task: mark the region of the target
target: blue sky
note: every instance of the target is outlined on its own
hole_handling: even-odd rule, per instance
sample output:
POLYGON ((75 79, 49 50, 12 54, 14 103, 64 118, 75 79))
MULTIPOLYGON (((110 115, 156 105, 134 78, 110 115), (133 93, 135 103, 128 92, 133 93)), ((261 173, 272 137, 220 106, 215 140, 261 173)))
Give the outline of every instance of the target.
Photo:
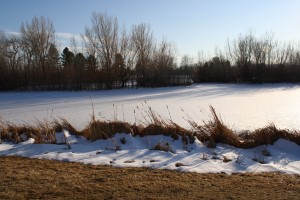
POLYGON ((202 50, 212 55, 216 46, 223 50, 227 38, 233 39, 250 29, 258 36, 262 35, 268 32, 274 33, 276 39, 283 41, 299 41, 300 37, 300 0, 0 0, 0 29, 9 32, 18 32, 20 26, 22 22, 30 21, 35 16, 44 16, 54 21, 55 31, 66 39, 69 33, 78 35, 84 32, 84 28, 90 25, 90 16, 93 11, 100 12, 105 12, 109 15, 118 17, 120 25, 125 25, 128 29, 134 24, 145 23, 150 24, 155 37, 159 40, 165 37, 176 44, 179 55, 188 54, 192 56, 196 56, 198 51, 202 50))

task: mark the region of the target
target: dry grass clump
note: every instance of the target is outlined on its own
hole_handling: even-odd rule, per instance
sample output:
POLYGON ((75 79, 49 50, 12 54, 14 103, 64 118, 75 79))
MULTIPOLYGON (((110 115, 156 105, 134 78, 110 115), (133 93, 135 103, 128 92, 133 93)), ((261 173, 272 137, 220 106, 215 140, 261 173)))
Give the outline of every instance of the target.
POLYGON ((54 126, 57 132, 62 132, 63 129, 68 130, 70 134, 77 135, 82 135, 82 132, 77 130, 72 124, 71 126, 71 124, 67 119, 63 118, 61 118, 60 121, 55 120, 54 122, 54 126))
POLYGON ((166 124, 167 123, 159 125, 155 124, 149 124, 149 125, 145 127, 141 127, 133 129, 134 131, 135 129, 134 135, 138 135, 142 137, 152 135, 160 135, 169 136, 173 138, 174 140, 178 140, 181 135, 183 143, 187 144, 195 142, 194 141, 194 136, 193 132, 183 128, 176 124, 172 123, 166 124))
POLYGON ((283 130, 278 129, 273 123, 263 128, 258 129, 252 132, 249 131, 245 133, 239 135, 225 125, 220 119, 216 113, 215 109, 210 105, 210 110, 212 115, 212 119, 208 122, 204 122, 204 125, 199 125, 193 121, 188 121, 197 132, 196 136, 200 141, 207 142, 207 146, 214 148, 217 143, 222 143, 230 145, 235 147, 242 148, 251 148, 256 147, 262 145, 267 145, 272 144, 281 138, 294 142, 300 146, 300 133, 295 131, 283 130))
POLYGON ((268 145, 272 144, 281 138, 284 139, 294 142, 300 145, 300 136, 299 132, 292 131, 286 130, 281 130, 277 128, 274 124, 271 124, 263 128, 258 129, 253 132, 247 134, 243 134, 239 136, 245 141, 243 145, 244 148, 250 148, 262 145, 268 145))
POLYGON ((38 121, 36 125, 37 126, 27 125, 18 126, 13 124, 7 123, 1 123, 1 129, 0 127, 1 136, 0 140, 5 140, 17 143, 25 141, 29 138, 33 138, 35 139, 35 143, 54 143, 56 142, 55 135, 55 131, 52 126, 45 122, 39 121, 38 121))
POLYGON ((56 143, 56 138, 55 133, 58 132, 62 132, 63 129, 69 130, 70 127, 73 127, 66 120, 64 120, 60 122, 56 120, 54 122, 50 123, 46 121, 38 121, 33 125, 28 124, 18 125, 13 124, 6 122, 1 122, 0 125, 0 140, 4 140, 12 142, 17 143, 25 141, 29 138, 33 138, 34 139, 34 143, 38 144, 45 143, 56 143), (69 124, 68 126, 65 125, 69 124))
POLYGON ((184 144, 194 143, 194 133, 190 130, 184 128, 173 122, 171 117, 171 115, 169 120, 167 120, 163 118, 149 106, 148 106, 146 102, 145 103, 147 106, 146 111, 145 109, 143 114, 142 112, 143 119, 144 117, 144 122, 139 125, 133 125, 132 128, 134 135, 138 135, 142 137, 152 135, 160 135, 169 136, 173 138, 174 140, 178 140, 181 137, 184 144))
POLYGON ((56 143, 55 129, 54 124, 49 123, 45 121, 44 122, 40 121, 38 121, 35 127, 32 127, 33 132, 32 132, 31 136, 35 139, 35 143, 56 143))
POLYGON ((214 108, 210 106, 211 115, 212 115, 211 119, 202 125, 197 124, 195 121, 189 120, 188 121, 193 128, 193 130, 186 129, 173 122, 171 116, 169 120, 165 120, 161 116, 148 106, 142 115, 145 121, 138 124, 130 124, 126 122, 118 121, 100 121, 95 119, 95 116, 93 116, 88 126, 82 131, 77 130, 65 119, 55 120, 51 123, 44 121, 38 121, 33 125, 29 125, 27 124, 19 126, 0 120, 0 142, 3 140, 11 141, 17 143, 24 141, 28 138, 34 138, 36 143, 56 143, 55 133, 60 132, 64 129, 69 131, 72 135, 82 136, 92 141, 111 138, 117 133, 129 133, 140 136, 159 135, 170 136, 175 140, 179 140, 180 136, 184 145, 193 143, 196 136, 201 141, 206 143, 208 147, 214 148, 218 142, 241 148, 250 148, 262 145, 267 145, 272 144, 277 140, 281 138, 294 142, 300 145, 300 132, 278 129, 273 123, 263 128, 258 129, 252 132, 249 131, 242 134, 238 134, 224 124, 217 114, 214 108))
POLYGON ((230 129, 221 121, 216 113, 215 109, 211 106, 210 105, 210 109, 212 116, 212 120, 205 122, 203 126, 195 125, 196 123, 194 122, 190 122, 194 127, 197 131, 197 138, 201 141, 208 141, 208 147, 214 148, 215 147, 217 143, 221 143, 228 144, 233 146, 238 147, 241 145, 241 141, 237 134, 236 134, 230 129))
POLYGON ((130 124, 125 122, 115 121, 112 122, 98 121, 95 120, 90 123, 86 129, 82 131, 82 135, 89 140, 90 140, 94 141, 100 139, 107 139, 112 137, 117 133, 132 133, 133 131, 130 124))

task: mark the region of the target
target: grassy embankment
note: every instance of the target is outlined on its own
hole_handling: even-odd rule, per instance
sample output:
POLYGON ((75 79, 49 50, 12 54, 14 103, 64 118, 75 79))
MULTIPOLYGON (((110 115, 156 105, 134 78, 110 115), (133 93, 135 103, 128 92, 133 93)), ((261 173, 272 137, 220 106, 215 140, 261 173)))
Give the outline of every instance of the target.
POLYGON ((16 157, 0 157, 0 199, 300 199, 300 176, 274 173, 249 174, 251 173, 230 175, 222 174, 209 174, 187 173, 165 170, 160 170, 140 168, 116 168, 108 166, 98 166, 86 165, 78 163, 69 163, 56 161, 32 159, 16 157))
MULTIPOLYGON (((139 168, 115 168, 108 166, 96 166, 45 160, 30 159, 15 157, 0 157, 0 199, 47 199, 51 198, 68 199, 182 199, 188 198, 193 199, 300 199, 300 176, 274 173, 249 174, 251 173, 230 175, 220 174, 209 174, 181 173, 174 171, 139 168)), ((63 119, 51 123, 45 122, 40 122, 35 125, 23 125, 19 126, 4 122, 0 123, 0 140, 9 140, 17 143, 22 141, 24 136, 34 138, 36 143, 56 143, 55 133, 66 129, 73 134, 83 136, 91 140, 110 138, 116 133, 123 132, 141 136, 159 134, 170 136, 176 139, 182 138, 183 143, 192 143, 195 136, 212 148, 218 143, 225 143, 236 147, 247 148, 267 144, 271 144, 280 138, 292 141, 300 145, 300 135, 298 131, 280 130, 272 125, 250 132, 238 134, 223 124, 216 114, 215 110, 211 106, 212 119, 200 125, 193 121, 189 120, 192 128, 188 130, 181 127, 170 120, 164 120, 149 107, 147 113, 149 122, 138 125, 117 121, 98 121, 93 117, 88 127, 81 131, 76 130, 69 122, 63 119)))

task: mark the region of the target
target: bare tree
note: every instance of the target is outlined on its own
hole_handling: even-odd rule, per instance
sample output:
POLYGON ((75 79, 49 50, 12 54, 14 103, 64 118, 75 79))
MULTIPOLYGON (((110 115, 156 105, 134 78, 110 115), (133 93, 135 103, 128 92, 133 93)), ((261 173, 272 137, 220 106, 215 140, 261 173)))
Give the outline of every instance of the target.
POLYGON ((181 67, 188 67, 193 65, 194 61, 193 57, 190 56, 186 54, 187 55, 183 55, 181 59, 181 65, 180 63, 181 67))
POLYGON ((286 66, 286 65, 290 60, 291 56, 293 55, 295 50, 294 49, 291 43, 281 43, 277 49, 276 48, 275 55, 275 63, 280 66, 282 67, 286 66))
POLYGON ((246 36, 240 35, 238 39, 233 41, 231 45, 228 42, 227 47, 227 55, 229 55, 230 60, 240 69, 241 75, 244 80, 249 81, 251 78, 250 70, 250 66, 252 59, 254 45, 254 41, 255 39, 253 34, 252 31, 248 31, 250 32, 245 35, 246 36))
POLYGON ((89 79, 94 83, 96 83, 101 82, 100 78, 97 76, 99 76, 99 72, 97 58, 96 48, 97 38, 95 37, 91 28, 86 28, 85 30, 85 34, 83 34, 81 35, 83 43, 87 56, 87 66, 89 79))
POLYGON ((202 50, 200 51, 198 51, 197 56, 197 65, 199 66, 203 66, 205 64, 206 60, 208 60, 205 55, 204 51, 202 50))
POLYGON ((102 67, 106 74, 105 76, 106 78, 105 82, 108 89, 112 89, 113 80, 112 67, 114 59, 118 49, 118 21, 116 17, 115 18, 111 17, 106 14, 93 12, 91 19, 91 27, 85 29, 85 37, 86 37, 85 41, 88 47, 92 46, 94 49, 102 67))
POLYGON ((151 66, 150 74, 152 75, 151 79, 154 85, 161 86, 170 84, 172 72, 175 67, 176 54, 174 45, 166 40, 167 39, 163 39, 160 43, 156 45, 156 49, 154 49, 153 58, 151 63, 152 67, 151 66))
POLYGON ((24 51, 27 61, 28 67, 32 66, 33 77, 37 76, 37 72, 41 71, 42 76, 40 81, 43 82, 46 80, 46 60, 49 49, 51 44, 55 44, 55 32, 54 27, 52 21, 43 17, 37 18, 39 17, 34 17, 30 23, 27 22, 22 24, 20 28, 22 49, 24 51))
POLYGON ((73 35, 70 40, 70 44, 71 50, 76 56, 79 52, 79 47, 78 40, 76 40, 76 39, 73 35))
POLYGON ((8 63, 8 66, 10 70, 15 71, 17 70, 20 60, 19 58, 20 54, 20 38, 17 36, 13 35, 9 37, 8 37, 6 41, 6 55, 8 63))
POLYGON ((134 50, 134 43, 131 36, 127 31, 125 27, 124 27, 121 33, 121 35, 119 43, 119 49, 118 51, 122 56, 125 62, 125 65, 131 69, 133 69, 134 63, 136 56, 137 52, 135 51, 134 50))
POLYGON ((152 32, 150 26, 142 23, 143 24, 135 25, 132 28, 132 33, 133 49, 136 53, 137 57, 136 64, 135 72, 136 70, 137 79, 138 83, 143 86, 147 84, 149 78, 147 74, 147 70, 152 66, 150 66, 151 58, 151 54, 153 53, 153 49, 155 49, 155 46, 152 32))
POLYGON ((114 67, 114 71, 116 72, 118 81, 122 82, 121 83, 121 86, 124 87, 126 82, 128 82, 132 75, 136 53, 133 49, 134 45, 132 41, 131 35, 128 34, 126 28, 124 27, 121 33, 118 45, 118 52, 115 56, 114 67))
POLYGON ((5 34, 4 31, 0 30, 0 56, 3 56, 4 57, 6 45, 6 41, 7 39, 5 34))

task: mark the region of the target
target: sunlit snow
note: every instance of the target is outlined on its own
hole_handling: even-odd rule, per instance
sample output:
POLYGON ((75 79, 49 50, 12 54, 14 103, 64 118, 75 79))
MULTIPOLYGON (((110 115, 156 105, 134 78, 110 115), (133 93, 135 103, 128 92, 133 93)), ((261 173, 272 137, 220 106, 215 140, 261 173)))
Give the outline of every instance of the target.
POLYGON ((106 91, 60 92, 6 92, 0 93, 0 115, 3 119, 17 124, 32 123, 37 119, 50 121, 54 118, 58 118, 63 117, 69 120, 73 125, 79 129, 83 129, 90 120, 92 112, 92 101, 97 119, 105 119, 110 120, 115 119, 128 121, 132 123, 138 122, 144 118, 141 112, 149 106, 164 117, 172 120, 188 128, 187 118, 191 118, 201 123, 204 120, 209 118, 210 114, 208 109, 209 105, 213 105, 224 122, 232 128, 237 130, 261 128, 273 122, 278 128, 300 129, 300 85, 296 84, 268 84, 258 85, 236 84, 201 84, 187 87, 180 87, 137 89, 130 89, 106 91))
POLYGON ((223 144, 218 144, 216 148, 210 149, 196 139, 194 143, 183 147, 181 140, 174 140, 169 137, 159 135, 142 137, 138 136, 134 137, 130 134, 116 134, 113 138, 105 140, 99 140, 92 142, 71 135, 66 131, 64 131, 66 136, 67 142, 71 145, 41 144, 33 144, 34 140, 30 139, 25 142, 17 144, 3 142, 0 146, 0 156, 21 156, 33 158, 58 160, 68 162, 80 162, 85 164, 102 165, 109 165, 117 167, 146 167, 162 169, 168 169, 188 172, 211 173, 228 173, 226 174, 250 172, 256 173, 261 172, 279 172, 293 174, 300 174, 300 146, 287 140, 279 139, 274 145, 266 146, 262 146, 250 149, 239 149, 223 144), (166 152, 152 149, 159 143, 167 144, 170 148, 170 152, 166 152), (270 155, 265 157, 262 153, 266 149, 270 155), (225 162, 225 157, 228 162, 225 162))
MULTIPOLYGON (((188 128, 187 119, 192 119, 201 123, 204 119, 209 119, 210 115, 208 109, 210 105, 214 106, 225 123, 235 130, 260 128, 272 122, 279 128, 300 129, 300 85, 294 84, 269 84, 257 85, 235 84, 203 84, 186 87, 135 89, 105 91, 57 92, 0 92, 0 115, 2 119, 18 124, 33 123, 37 120, 46 120, 50 121, 56 118, 64 117, 79 129, 83 129, 90 120, 93 108, 97 119, 128 121, 132 123, 138 123, 144 120, 143 111, 149 106, 164 117, 172 120, 188 128)), ((184 147, 180 139, 176 141, 169 137, 161 136, 134 137, 129 134, 120 133, 111 139, 92 142, 71 135, 65 130, 66 138, 61 138, 62 134, 57 132, 56 136, 59 143, 66 139, 71 146, 51 144, 33 144, 34 140, 30 139, 22 143, 16 144, 4 142, 0 145, 0 155, 13 155, 45 159, 52 159, 64 161, 73 161, 88 164, 110 165, 120 167, 147 167, 204 173, 208 172, 217 173, 253 172, 276 171, 288 173, 300 174, 300 145, 281 139, 269 146, 262 146, 245 150, 236 148, 223 144, 218 144, 215 149, 210 149, 196 139, 195 143, 184 147), (169 145, 172 152, 153 150, 154 145, 162 142, 169 145), (263 156, 262 151, 267 149, 271 156, 263 156), (121 149, 115 151, 117 144, 121 149), (230 161, 224 162, 225 157, 230 161), (127 141, 122 144, 121 139, 127 141), (179 163, 184 166, 175 166, 179 163)))

